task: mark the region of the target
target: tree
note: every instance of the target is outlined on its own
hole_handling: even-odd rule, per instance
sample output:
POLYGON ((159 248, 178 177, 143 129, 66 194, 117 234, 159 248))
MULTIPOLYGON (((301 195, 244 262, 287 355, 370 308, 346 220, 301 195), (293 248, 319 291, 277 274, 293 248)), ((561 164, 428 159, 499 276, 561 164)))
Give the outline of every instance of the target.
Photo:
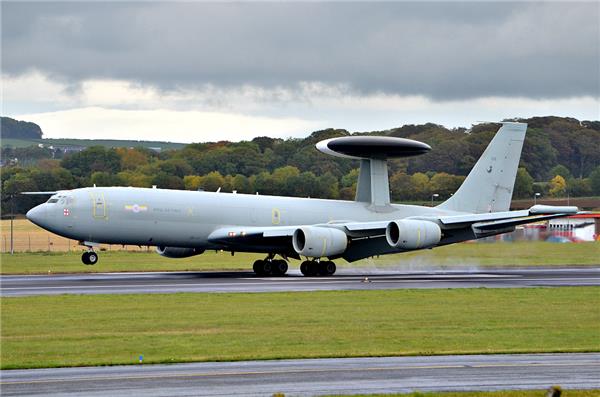
POLYGON ((123 171, 117 174, 120 179, 125 186, 139 187, 151 187, 153 178, 151 175, 147 175, 143 173, 136 171, 123 171))
POLYGON ((279 195, 286 195, 293 194, 293 182, 294 178, 299 176, 300 172, 296 167, 292 166, 284 166, 286 167, 281 167, 274 170, 271 176, 274 187, 273 193, 279 195))
POLYGON ((574 178, 567 181, 569 194, 573 197, 583 197, 592 195, 592 190, 589 178, 574 178))
POLYGON ((393 201, 409 200, 412 199, 412 194, 411 177, 403 172, 396 172, 390 179, 390 183, 391 197, 393 201))
POLYGON ((600 166, 598 166, 591 172, 589 176, 589 180, 591 188, 592 193, 595 195, 600 195, 600 166))
POLYGON ((421 200, 429 198, 430 190, 429 178, 426 174, 420 173, 416 173, 411 176, 410 185, 411 198, 414 200, 421 200))
POLYGON ((186 175, 188 176, 184 176, 183 180, 184 184, 186 190, 198 190, 202 182, 202 178, 201 176, 193 175, 186 175))
POLYGON ((80 177, 86 177, 97 171, 103 171, 108 173, 115 174, 120 171, 121 162, 121 158, 114 149, 107 149, 101 146, 92 146, 80 152, 74 153, 67 156, 61 161, 61 166, 69 170, 74 175, 80 177))
POLYGON ((247 177, 241 174, 238 174, 233 177, 232 182, 232 189, 235 190, 240 193, 252 193, 252 189, 249 181, 247 177))
POLYGON ((550 186, 549 193, 552 197, 559 197, 563 195, 566 191, 566 187, 567 187, 565 179, 561 176, 560 175, 556 175, 550 182, 550 186))
POLYGON ((95 172, 91 175, 90 182, 97 186, 118 186, 123 184, 123 181, 116 175, 101 171, 97 171, 99 172, 95 172))
POLYGON ((16 120, 8 117, 0 117, 0 129, 2 132, 2 138, 29 139, 41 139, 43 134, 41 128, 37 124, 30 122, 16 120))
POLYGON ((548 172, 550 168, 556 164, 557 152, 553 147, 548 135, 542 130, 538 130, 534 128, 529 128, 526 135, 521 158, 521 162, 536 180, 547 180, 548 172))
POLYGON ((167 189, 184 189, 184 184, 182 178, 172 175, 166 173, 161 171, 152 178, 152 185, 156 185, 158 188, 167 189))
POLYGON ((356 184, 357 184, 359 174, 359 170, 358 168, 354 168, 341 178, 341 186, 346 187, 350 187, 356 184))
POLYGON ((117 148, 116 151, 121 159, 121 169, 126 170, 133 170, 141 166, 147 165, 149 161, 149 155, 145 149, 137 148, 117 148))
POLYGON ((329 172, 317 178, 318 190, 316 197, 322 198, 337 199, 339 195, 339 187, 337 178, 329 172))
POLYGON ((534 180, 524 167, 519 167, 516 176, 514 188, 513 193, 513 198, 523 198, 532 197, 533 193, 533 186, 534 180))
POLYGON ((202 189, 206 191, 210 191, 214 192, 223 187, 224 183, 224 179, 222 175, 217 171, 213 171, 202 177, 201 185, 202 189))
POLYGON ((568 168, 561 164, 559 164, 551 169, 550 171, 550 175, 554 176, 559 175, 565 179, 566 180, 573 178, 573 176, 569 170, 568 169, 568 168))
POLYGON ((269 172, 264 171, 256 175, 253 175, 250 179, 250 184, 254 187, 254 191, 260 193, 258 194, 272 195, 275 189, 273 180, 269 172))
POLYGON ((431 192, 439 194, 442 197, 448 197, 455 192, 459 188, 461 184, 464 179, 464 177, 453 175, 448 174, 444 172, 439 172, 441 173, 437 173, 431 178, 430 183, 431 192))

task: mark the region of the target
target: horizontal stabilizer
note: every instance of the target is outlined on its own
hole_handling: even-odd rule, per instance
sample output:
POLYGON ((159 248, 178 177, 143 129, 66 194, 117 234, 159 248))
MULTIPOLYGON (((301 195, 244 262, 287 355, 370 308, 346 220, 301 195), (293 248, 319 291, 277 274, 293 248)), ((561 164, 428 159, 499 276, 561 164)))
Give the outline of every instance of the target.
POLYGON ((573 215, 578 213, 578 207, 574 206, 561 206, 539 205, 533 205, 529 210, 530 215, 545 214, 559 214, 557 213, 564 214, 573 215))

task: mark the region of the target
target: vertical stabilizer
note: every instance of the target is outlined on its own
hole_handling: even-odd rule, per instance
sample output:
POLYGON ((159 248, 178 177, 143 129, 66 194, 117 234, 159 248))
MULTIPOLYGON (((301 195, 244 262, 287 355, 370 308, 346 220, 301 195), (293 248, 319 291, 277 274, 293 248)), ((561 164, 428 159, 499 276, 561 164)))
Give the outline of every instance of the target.
POLYGON ((448 210, 475 213, 481 213, 505 211, 509 209, 522 148, 527 127, 526 123, 505 122, 496 134, 463 183, 453 196, 436 208, 448 210))

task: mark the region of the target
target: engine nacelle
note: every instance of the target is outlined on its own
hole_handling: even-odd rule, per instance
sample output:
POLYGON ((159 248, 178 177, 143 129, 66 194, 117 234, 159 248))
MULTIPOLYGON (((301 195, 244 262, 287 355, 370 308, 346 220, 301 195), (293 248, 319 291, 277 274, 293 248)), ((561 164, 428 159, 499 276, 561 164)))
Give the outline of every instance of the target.
POLYGON ((162 256, 170 258, 185 258, 201 254, 205 251, 203 249, 193 248, 178 247, 174 247, 156 246, 156 252, 162 256))
POLYGON ((338 229, 314 226, 309 226, 305 227, 301 227, 295 230, 292 238, 293 248, 299 255, 314 258, 328 257, 338 255, 342 253, 346 250, 348 243, 347 235, 342 231, 338 229))
POLYGON ((395 248, 409 250, 424 248, 436 245, 441 239, 441 229, 436 223, 423 220, 414 220, 406 219, 390 222, 386 228, 386 239, 389 245, 395 248))

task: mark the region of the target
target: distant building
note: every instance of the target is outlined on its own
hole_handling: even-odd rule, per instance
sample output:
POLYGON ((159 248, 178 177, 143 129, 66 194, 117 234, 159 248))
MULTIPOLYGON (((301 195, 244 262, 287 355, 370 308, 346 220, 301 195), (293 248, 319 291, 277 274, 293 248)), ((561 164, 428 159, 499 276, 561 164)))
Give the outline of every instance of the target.
POLYGON ((563 242, 600 241, 600 213, 589 213, 560 218, 553 219, 536 223, 518 226, 514 232, 499 235, 486 238, 481 240, 486 242, 495 241, 559 241, 563 242))
POLYGON ((568 238, 577 241, 591 241, 600 240, 600 213, 592 213, 588 214, 582 214, 561 218, 553 219, 548 222, 547 232, 550 234, 568 238))

